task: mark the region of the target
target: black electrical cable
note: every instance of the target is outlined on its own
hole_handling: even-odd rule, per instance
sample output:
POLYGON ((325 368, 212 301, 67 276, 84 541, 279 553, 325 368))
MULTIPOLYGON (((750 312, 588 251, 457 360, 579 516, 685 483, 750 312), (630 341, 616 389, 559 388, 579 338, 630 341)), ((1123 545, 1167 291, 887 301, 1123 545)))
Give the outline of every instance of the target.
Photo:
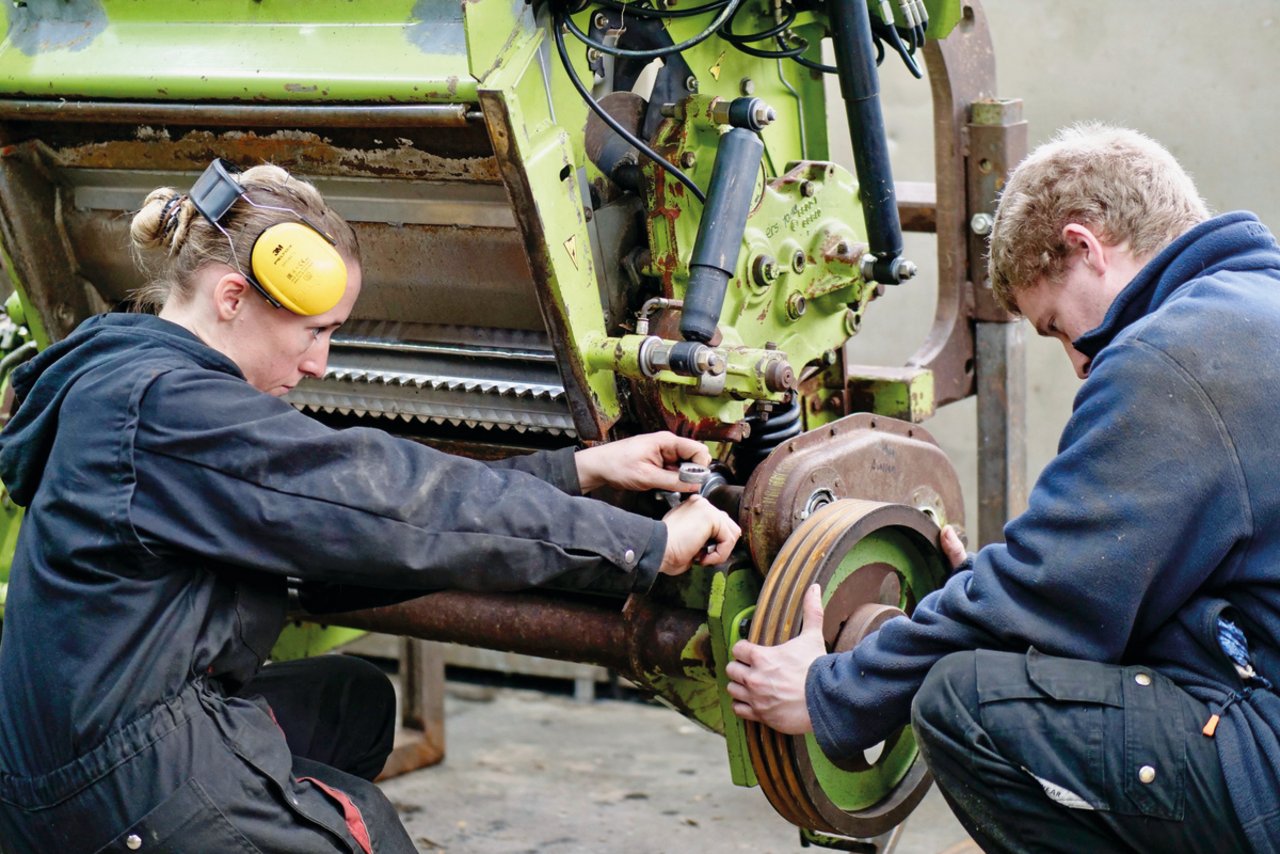
POLYGON ((703 31, 681 43, 663 47, 645 50, 635 50, 619 48, 596 41, 578 27, 571 17, 559 13, 567 28, 574 36, 589 47, 609 55, 637 59, 651 59, 660 58, 683 51, 700 43, 713 35, 737 9, 743 0, 729 0, 715 20, 703 31))
POLYGON ((642 18, 659 19, 691 17, 721 9, 731 0, 719 0, 696 7, 684 9, 671 9, 663 10, 639 5, 635 2, 629 3, 617 2, 617 0, 595 0, 599 5, 619 11, 632 16, 642 18))
MULTIPOLYGON (((909 49, 902 41, 898 28, 891 23, 887 24, 872 19, 872 30, 876 40, 878 48, 883 49, 880 43, 881 38, 888 42, 900 57, 911 74, 917 79, 922 79, 923 74, 914 57, 914 48, 909 49)), ((883 57, 881 55, 876 63, 879 64, 883 57)), ((914 29, 911 36, 914 40, 914 29)))
MULTIPOLYGON (((738 34, 732 31, 733 22, 736 17, 737 12, 721 27, 719 33, 723 39, 737 46, 744 44, 770 39, 783 33, 793 24, 797 16, 794 6, 788 8, 787 14, 783 20, 767 30, 756 33, 744 34, 738 34)), ((744 7, 740 6, 738 12, 744 7)))
POLYGON ((808 49, 807 41, 789 48, 776 51, 754 48, 744 44, 734 44, 733 46, 738 50, 749 55, 767 59, 795 59, 808 49))
MULTIPOLYGON (((832 66, 810 60, 801 55, 795 55, 788 57, 802 66, 817 71, 828 74, 833 74, 838 73, 838 69, 834 66, 832 66)), ((781 36, 776 39, 780 47, 785 48, 785 41, 781 36)), ((804 44, 805 50, 809 46, 806 40, 804 44)))
POLYGON ((611 129, 661 168, 669 172, 695 196, 699 202, 705 204, 706 196, 688 176, 625 128, 612 116, 598 104, 585 87, 573 66, 564 43, 563 32, 566 17, 561 11, 554 11, 552 18, 553 34, 558 54, 572 84, 586 103, 611 129))

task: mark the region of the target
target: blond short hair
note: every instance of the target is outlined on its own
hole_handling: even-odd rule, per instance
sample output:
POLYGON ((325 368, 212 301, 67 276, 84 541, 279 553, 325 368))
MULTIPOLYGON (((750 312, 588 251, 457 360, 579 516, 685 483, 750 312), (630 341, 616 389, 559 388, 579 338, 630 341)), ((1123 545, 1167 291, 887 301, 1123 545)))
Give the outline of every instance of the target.
POLYGON ((1163 146, 1137 131, 1088 122, 1064 129, 1033 152, 1015 168, 1000 198, 990 238, 989 274, 996 299, 1006 309, 1018 314, 1016 294, 1042 280, 1058 281, 1064 273, 1070 253, 1061 233, 1070 222, 1087 226, 1107 245, 1126 245, 1137 258, 1149 257, 1211 215, 1189 175, 1163 146))

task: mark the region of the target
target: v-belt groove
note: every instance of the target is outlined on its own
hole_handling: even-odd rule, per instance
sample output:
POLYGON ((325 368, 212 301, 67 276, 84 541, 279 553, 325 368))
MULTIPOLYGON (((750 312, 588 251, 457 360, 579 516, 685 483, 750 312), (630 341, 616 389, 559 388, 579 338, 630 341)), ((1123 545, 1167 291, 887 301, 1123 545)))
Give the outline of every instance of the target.
MULTIPOLYGON (((792 785, 795 773, 783 750, 778 749, 775 742, 780 734, 761 724, 746 721, 745 728, 749 743, 756 747, 750 756, 762 789, 775 808, 794 824, 806 825, 812 820, 792 785)), ((773 562, 758 601, 771 602, 776 600, 779 587, 792 580, 789 570, 792 557, 811 534, 812 530, 803 530, 799 536, 788 539, 773 562)), ((749 635, 752 642, 771 645, 776 642, 776 623, 778 616, 774 608, 758 608, 749 635)))
MULTIPOLYGON (((797 594, 803 607, 804 593, 813 574, 808 571, 815 553, 820 553, 832 530, 840 528, 843 514, 834 509, 814 516, 802 524, 793 549, 783 549, 774 563, 779 569, 773 595, 782 606, 772 608, 762 629, 771 644, 785 643, 792 638, 797 594)), ((764 758, 778 766, 778 775, 774 778, 782 788, 777 794, 796 807, 796 816, 802 819, 804 824, 817 830, 833 830, 814 806, 805 789, 796 757, 795 738, 770 729, 762 734, 764 758)))
MULTIPOLYGON (((798 591, 802 610, 803 595, 811 582, 812 573, 805 573, 816 553, 824 555, 823 544, 829 551, 831 530, 840 526, 846 514, 834 509, 811 516, 783 546, 773 563, 759 601, 781 601, 783 606, 757 609, 757 620, 752 627, 753 642, 775 645, 791 639, 798 591)), ((794 823, 829 832, 838 832, 817 810, 805 790, 796 760, 796 749, 804 749, 803 739, 784 735, 762 725, 747 722, 747 737, 759 745, 758 756, 752 757, 761 787, 770 801, 794 823)))

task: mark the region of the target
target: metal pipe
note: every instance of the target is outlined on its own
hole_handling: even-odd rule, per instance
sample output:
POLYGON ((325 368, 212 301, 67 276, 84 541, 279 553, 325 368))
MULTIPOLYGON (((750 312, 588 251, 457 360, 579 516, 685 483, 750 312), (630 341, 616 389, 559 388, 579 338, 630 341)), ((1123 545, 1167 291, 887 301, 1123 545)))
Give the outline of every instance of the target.
POLYGON ((684 669, 686 649, 705 621, 705 616, 696 610, 659 608, 635 597, 623 609, 613 600, 588 601, 536 592, 512 594, 449 591, 433 593, 403 603, 318 618, 325 623, 567 661, 601 665, 632 677, 653 670, 677 675, 684 669))
POLYGON ((469 110, 466 104, 439 105, 435 104, 335 106, 278 103, 274 104, 205 104, 146 102, 45 101, 30 99, 0 99, 0 121, 61 121, 115 123, 194 124, 247 127, 273 127, 285 125, 293 127, 461 127, 484 120, 481 113, 469 110))
POLYGON ((868 277, 882 284, 897 284, 909 276, 901 259, 903 243, 883 116, 879 98, 879 86, 868 7, 864 0, 830 0, 829 9, 833 48, 853 146, 854 161, 872 257, 868 277))

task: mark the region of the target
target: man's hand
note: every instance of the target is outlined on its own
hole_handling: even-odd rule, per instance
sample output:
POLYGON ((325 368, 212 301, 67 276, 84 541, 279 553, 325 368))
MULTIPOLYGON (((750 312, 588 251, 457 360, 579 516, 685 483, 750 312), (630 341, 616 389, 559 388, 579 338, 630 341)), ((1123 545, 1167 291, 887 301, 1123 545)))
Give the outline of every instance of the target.
POLYGON ((669 575, 678 575, 686 571, 695 560, 702 565, 716 565, 728 558, 742 531, 736 522, 700 495, 692 495, 666 514, 663 520, 667 528, 667 543, 659 572, 669 575))
POLYGON ((710 454, 702 443, 664 431, 635 436, 580 450, 574 455, 581 491, 588 492, 604 485, 631 491, 658 490, 677 492, 697 492, 698 484, 680 482, 678 474, 679 462, 690 461, 703 465, 710 465, 710 454))
POLYGON ((775 647, 760 646, 743 640, 735 644, 732 651, 735 660, 727 665, 726 672, 730 680, 727 690, 734 700, 733 710, 741 718, 765 724, 781 733, 795 735, 812 732, 813 728, 806 702, 805 687, 808 670, 812 663, 827 652, 822 632, 823 614, 820 588, 815 584, 807 590, 804 598, 802 630, 796 638, 775 647))
POLYGON ((952 569, 956 569, 967 559, 968 555, 964 545, 956 529, 950 525, 945 525, 940 534, 940 542, 941 548, 952 569))

